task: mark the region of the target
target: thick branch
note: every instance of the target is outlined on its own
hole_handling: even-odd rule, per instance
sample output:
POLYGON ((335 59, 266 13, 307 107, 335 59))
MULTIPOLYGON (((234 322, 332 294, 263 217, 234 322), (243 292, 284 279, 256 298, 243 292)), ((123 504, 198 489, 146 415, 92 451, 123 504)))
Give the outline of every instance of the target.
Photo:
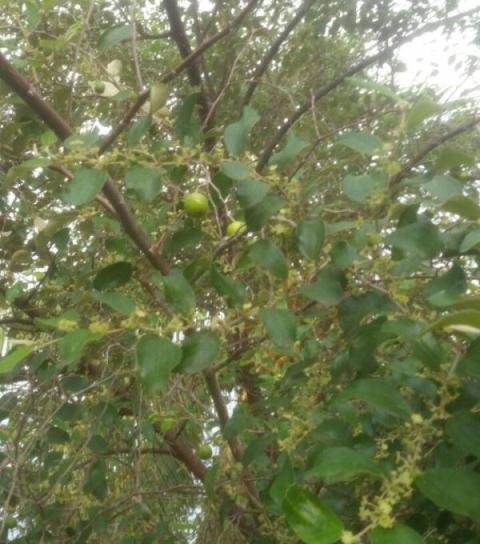
POLYGON ((340 85, 348 78, 387 56, 400 46, 425 33, 433 31, 442 26, 455 21, 479 11, 480 8, 474 8, 470 10, 445 19, 427 24, 391 45, 386 47, 377 53, 366 58, 354 64, 330 82, 320 87, 314 95, 306 100, 280 127, 269 142, 261 155, 257 164, 257 172, 261 172, 267 164, 276 147, 283 137, 288 131, 312 106, 312 101, 315 103, 321 98, 325 96, 340 85))
POLYGON ((299 8, 296 14, 273 43, 263 58, 252 76, 252 80, 245 94, 243 101, 243 106, 248 105, 263 75, 267 70, 270 64, 277 53, 281 46, 295 27, 302 19, 316 0, 306 0, 299 8))
MULTIPOLYGON (((14 68, 0 52, 0 76, 10 88, 16 92, 49 127, 62 141, 73 134, 73 130, 57 112, 51 107, 28 81, 14 68)), ((147 235, 140 226, 131 212, 123 196, 112 180, 108 179, 102 191, 115 211, 125 231, 137 246, 144 254, 153 266, 164 273, 168 273, 168 263, 159 255, 151 250, 152 244, 147 235)))
POLYGON ((390 186, 392 187, 396 185, 403 179, 417 166, 418 166, 429 153, 446 142, 465 132, 470 130, 480 123, 480 115, 471 120, 463 123, 454 129, 451 130, 445 134, 436 138, 429 143, 405 164, 399 172, 391 177, 390 182, 390 186))

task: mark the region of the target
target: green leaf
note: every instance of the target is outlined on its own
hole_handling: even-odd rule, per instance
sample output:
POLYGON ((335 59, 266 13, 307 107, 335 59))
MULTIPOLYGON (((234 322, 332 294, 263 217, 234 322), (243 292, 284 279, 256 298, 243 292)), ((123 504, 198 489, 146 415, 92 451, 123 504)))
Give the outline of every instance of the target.
POLYGON ((195 109, 197 105, 200 94, 198 93, 193 93, 185 98, 177 113, 175 128, 176 135, 181 142, 192 144, 199 141, 201 129, 200 124, 195 114, 195 109))
POLYGON ((425 471, 416 481, 416 485, 421 492, 425 496, 437 505, 440 509, 446 509, 457 514, 469 517, 476 521, 480 521, 480 474, 467 469, 451 468, 436 468, 425 471))
POLYGON ((122 42, 132 39, 133 32, 132 25, 126 25, 122 24, 109 29, 104 32, 101 36, 99 40, 99 49, 104 50, 119 44, 122 42))
POLYGON ((96 275, 93 281, 93 287, 100 291, 113 289, 126 284, 130 279, 133 273, 134 268, 131 264, 125 261, 119 261, 100 270, 96 275))
POLYGON ((410 111, 407 116, 406 120, 406 124, 407 130, 411 131, 417 128, 424 120, 433 115, 441 111, 441 107, 436 103, 428 96, 423 96, 413 105, 410 111))
POLYGON ((341 535, 343 530, 343 523, 334 512, 314 495, 298 486, 292 486, 288 491, 282 505, 282 509, 288 523, 297 536, 306 544, 335 544, 341 535))
POLYGON ((445 201, 441 207, 446 211, 456 214, 466 219, 475 221, 480 219, 480 206, 471 198, 461 195, 452 197, 445 201))
POLYGON ((478 337, 471 342, 466 352, 459 362, 457 368, 457 374, 461 376, 467 376, 475 378, 480 379, 480 337, 478 337))
POLYGON ((476 334, 480 333, 480 311, 467 309, 451 313, 439 319, 425 331, 432 329, 444 329, 448 332, 459 332, 476 334))
POLYGON ((382 148, 383 144, 381 140, 376 136, 360 132, 350 131, 338 137, 337 142, 350 148, 362 154, 368 155, 372 155, 380 149, 382 148))
POLYGON ((372 530, 370 534, 370 540, 371 544, 423 544, 423 539, 418 533, 409 527, 401 524, 398 524, 391 528, 385 529, 387 528, 377 527, 372 530))
POLYGON ((153 114, 165 105, 168 99, 170 92, 169 86, 160 81, 152 84, 150 88, 150 113, 153 114))
POLYGON ((438 307, 447 306, 455 302, 461 294, 465 292, 467 288, 467 277, 462 267, 455 263, 450 270, 444 274, 430 281, 423 290, 423 294, 430 304, 438 307))
POLYGON ((68 186, 62 198, 65 203, 70 205, 77 206, 88 203, 94 200, 97 195, 102 189, 107 179, 107 173, 93 169, 82 168, 75 171, 73 179, 68 182, 68 186))
POLYGON ((79 329, 70 332, 61 338, 58 344, 58 355, 61 362, 67 366, 73 366, 81 358, 84 348, 91 342, 96 339, 96 335, 86 329, 79 329))
POLYGON ((357 252, 353 246, 344 240, 337 240, 334 244, 330 252, 330 257, 333 265, 338 268, 343 269, 348 268, 355 260, 358 256, 357 252))
POLYGON ((424 185, 424 188, 431 194, 437 198, 442 202, 444 202, 450 198, 462 194, 463 186, 461 182, 451 176, 445 175, 435 175, 431 181, 424 185))
POLYGON ((242 180, 247 178, 249 174, 249 169, 247 165, 241 162, 237 161, 223 161, 221 164, 220 169, 225 175, 234 180, 242 180))
POLYGON ((127 146, 132 147, 139 143, 151 127, 152 121, 151 115, 148 115, 141 117, 134 122, 129 129, 126 136, 127 146))
POLYGON ((291 348, 296 339, 297 331, 297 317, 291 311, 284 309, 278 309, 264 308, 260 310, 260 317, 264 325, 271 340, 278 348, 287 350, 291 348))
POLYGON ((240 182, 237 186, 237 197, 242 208, 246 209, 261 203, 269 191, 269 186, 265 183, 251 179, 247 179, 240 182))
POLYGON ((7 373, 14 369, 16 365, 22 361, 31 354, 34 348, 28 345, 22 345, 12 350, 6 355, 0 359, 0 375, 7 373))
POLYGON ((178 366, 182 359, 182 350, 168 339, 158 337, 152 334, 143 336, 139 341, 136 348, 136 354, 139 371, 140 379, 145 390, 151 394, 163 390, 167 384, 172 370, 178 366))
POLYGON ((350 334, 360 326, 363 319, 367 317, 371 318, 386 313, 392 308, 392 304, 388 296, 382 293, 375 291, 370 291, 357 296, 351 296, 342 301, 339 307, 339 316, 340 324, 345 333, 350 334))
POLYGON ((249 256, 254 263, 270 271, 274 275, 281 279, 286 279, 288 275, 288 266, 283 253, 274 243, 269 240, 259 240, 253 244, 249 252, 249 256))
POLYGON ((394 247, 404 250, 410 256, 425 259, 433 259, 443 250, 444 246, 436 226, 429 222, 415 222, 399 228, 385 239, 394 247))
POLYGON ((161 171, 155 168, 136 166, 128 171, 126 175, 125 182, 126 188, 134 191, 140 200, 144 202, 151 202, 159 193, 162 187, 162 175, 161 171))
POLYGON ((249 134, 254 125, 260 120, 260 117, 256 111, 249 106, 245 106, 240 120, 226 127, 224 133, 224 140, 228 153, 232 156, 239 156, 243 154, 247 145, 249 134))
POLYGON ((365 203, 369 197, 386 189, 388 181, 386 176, 363 175, 359 176, 347 175, 343 181, 343 189, 348 198, 358 203, 365 203))
POLYGON ((187 314, 191 312, 195 306, 195 293, 181 271, 177 269, 172 269, 169 275, 162 278, 165 290, 165 298, 177 311, 183 314, 187 314))
POLYGON ((312 260, 318 259, 325 239, 325 226, 323 222, 319 220, 300 220, 297 225, 296 234, 299 245, 299 250, 305 258, 312 260))
POLYGON ((214 363, 218 356, 220 349, 220 341, 216 333, 207 330, 203 330, 193 334, 186 339, 183 344, 183 355, 179 370, 188 374, 199 372, 208 368, 214 363))
POLYGON ((476 415, 468 413, 461 413, 448 420, 445 427, 446 435, 455 446, 467 453, 475 456, 480 459, 480 418, 476 415))
POLYGON ((83 487, 85 492, 90 494, 102 503, 106 498, 108 490, 106 477, 107 469, 104 459, 99 459, 91 466, 88 477, 83 487))
POLYGON ((286 457, 279 472, 274 479, 269 489, 269 495, 276 504, 281 505, 289 488, 294 482, 295 477, 292 465, 289 457, 286 457))
POLYGON ((296 136, 293 131, 290 131, 287 136, 287 142, 284 148, 272 156, 269 162, 272 165, 276 165, 279 169, 283 168, 295 159, 305 148, 309 146, 308 142, 305 141, 296 136))
POLYGON ((247 293, 245 287, 228 276, 221 273, 215 265, 212 265, 210 272, 210 276, 213 287, 218 291, 218 293, 226 297, 229 303, 233 305, 241 305, 247 300, 247 293))
POLYGON ((464 165, 471 166, 475 165, 475 157, 471 155, 466 153, 462 150, 446 146, 443 146, 438 153, 436 164, 435 166, 437 170, 449 170, 456 167, 464 165))
POLYGON ((360 379, 354 382, 344 391, 340 395, 340 399, 354 399, 361 400, 371 407, 393 416, 405 419, 409 417, 412 411, 409 405, 399 392, 395 389, 391 382, 381 379, 360 379))
POLYGON ((267 223, 271 216, 278 212, 285 204, 285 202, 282 198, 275 195, 267 195, 262 201, 257 204, 252 206, 245 210, 245 221, 249 231, 255 232, 261 229, 267 223))
POLYGON ((130 298, 125 295, 115 292, 94 292, 93 295, 97 301, 107 305, 114 310, 127 316, 130 316, 134 312, 135 308, 135 304, 130 298))
POLYGON ((321 449, 314 457, 308 474, 318 478, 324 481, 328 484, 351 481, 359 476, 367 474, 379 477, 385 474, 380 466, 372 460, 366 452, 346 447, 330 447, 332 448, 321 449))
POLYGON ((460 252, 464 253, 469 251, 474 248, 480 244, 480 229, 475 229, 467 234, 460 245, 460 252))
POLYGON ((306 297, 312 300, 328 306, 337 304, 341 301, 343 294, 343 289, 342 285, 343 279, 343 274, 337 270, 330 267, 328 267, 321 270, 317 276, 315 282, 301 287, 300 292, 306 297))

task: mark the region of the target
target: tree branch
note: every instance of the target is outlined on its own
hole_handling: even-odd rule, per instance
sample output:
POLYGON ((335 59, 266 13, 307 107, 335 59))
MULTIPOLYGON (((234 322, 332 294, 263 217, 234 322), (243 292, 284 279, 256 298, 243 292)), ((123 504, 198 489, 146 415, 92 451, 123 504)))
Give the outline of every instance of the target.
POLYGON ((465 132, 470 130, 480 123, 480 115, 470 120, 463 123, 454 129, 450 130, 445 134, 436 138, 429 143, 404 165, 401 170, 390 178, 390 187, 396 186, 404 178, 417 166, 418 166, 429 153, 446 142, 465 132))
MULTIPOLYGON (((9 62, 0 52, 0 76, 11 89, 28 104, 31 108, 62 141, 74 134, 70 126, 64 120, 43 98, 36 90, 9 62)), ((103 192, 116 213, 121 224, 128 235, 155 268, 167 275, 169 267, 163 257, 152 250, 152 243, 131 212, 123 196, 114 184, 113 180, 109 178, 104 185, 103 192)))
POLYGON ((295 27, 302 19, 316 0, 305 0, 298 10, 296 14, 273 43, 263 58, 252 76, 252 80, 247 90, 243 99, 243 106, 248 105, 263 75, 267 70, 270 64, 283 43, 295 27))
MULTIPOLYGON (((341 84, 348 78, 387 56, 400 46, 425 33, 430 32, 444 25, 455 21, 479 11, 480 9, 477 7, 448 18, 430 23, 428 23, 391 45, 386 47, 377 53, 367 57, 351 66, 333 80, 321 87, 317 91, 313 96, 313 101, 316 102, 321 98, 325 96, 341 84)), ((258 161, 256 171, 260 172, 264 169, 279 142, 288 131, 312 106, 312 99, 309 97, 280 127, 268 143, 258 161)))

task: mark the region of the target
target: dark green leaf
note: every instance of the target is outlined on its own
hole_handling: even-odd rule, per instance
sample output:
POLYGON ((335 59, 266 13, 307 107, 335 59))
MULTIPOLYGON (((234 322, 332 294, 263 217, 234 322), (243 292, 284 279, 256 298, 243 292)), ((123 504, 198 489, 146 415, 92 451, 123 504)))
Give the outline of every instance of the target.
POLYGON ((450 270, 444 274, 430 281, 425 287, 423 291, 425 297, 431 305, 442 307, 443 306, 447 306, 455 302, 461 294, 465 292, 467 288, 467 279, 464 269, 457 264, 454 264, 450 270))
POLYGON ((461 413, 448 420, 446 424, 446 434, 455 446, 467 453, 475 456, 480 459, 480 419, 478 416, 468 413, 461 413))
POLYGON ((88 330, 84 329, 78 329, 67 334, 60 339, 58 346, 58 353, 60 361, 65 365, 70 366, 74 365, 82 356, 82 352, 86 345, 94 340, 96 336, 88 330))
POLYGON ((467 234, 463 240, 461 244, 459 249, 461 253, 467 252, 474 248, 480 244, 480 229, 475 229, 467 234))
POLYGON ((234 180, 242 180, 247 178, 249 174, 249 169, 247 165, 241 162, 237 161, 225 161, 221 163, 220 169, 223 173, 230 178, 234 180))
POLYGON ((135 192, 139 199, 145 202, 151 202, 159 193, 162 187, 162 175, 159 169, 146 167, 136 166, 127 172, 125 180, 125 184, 127 188, 135 192))
POLYGON ((387 414, 405 419, 409 417, 412 411, 407 402, 388 380, 380 379, 361 379, 354 382, 344 391, 340 394, 342 399, 356 399, 361 400, 373 408, 381 411, 387 414))
POLYGON ((272 156, 269 162, 270 165, 275 165, 279 168, 283 168, 295 159, 309 144, 305 141, 296 136, 293 131, 289 131, 287 138, 287 142, 284 148, 272 156))
POLYGON ((270 496, 276 504, 281 505, 284 499, 289 487, 294 483, 294 473, 292 465, 289 457, 286 457, 279 472, 274 479, 269 489, 270 496))
POLYGON ((332 447, 330 448, 322 449, 314 456, 309 474, 314 476, 324 481, 328 484, 339 482, 345 482, 353 480, 361 475, 369 474, 380 478, 384 473, 381 467, 371 459, 370 455, 365 452, 346 447, 332 447))
POLYGON ((337 142, 346 146, 362 154, 368 155, 372 155, 383 146, 382 142, 377 136, 359 132, 352 131, 344 134, 337 138, 337 142))
POLYGON ((317 276, 315 282, 311 284, 305 285, 300 288, 300 292, 306 297, 312 300, 328 306, 337 304, 341 301, 343 294, 343 289, 342 285, 343 279, 343 274, 337 270, 328 267, 321 270, 317 276))
POLYGON ((306 544, 333 544, 337 542, 341 535, 343 530, 343 525, 341 521, 334 512, 314 495, 308 491, 303 489, 298 486, 292 486, 288 491, 282 505, 282 509, 285 515, 287 522, 299 538, 306 544))
POLYGON ((127 146, 131 147, 135 146, 143 138, 150 128, 152 123, 151 115, 148 115, 141 117, 134 122, 128 131, 126 136, 127 146))
POLYGON ((107 179, 107 173, 93 169, 81 168, 76 171, 72 180, 68 181, 68 186, 66 191, 63 195, 63 201, 67 204, 77 206, 91 202, 102 189, 107 179))
POLYGON ((312 260, 318 259, 325 239, 325 226, 323 222, 319 220, 300 220, 297 225, 296 234, 298 241, 300 251, 305 258, 312 260))
POLYGON ((182 359, 182 350, 170 341, 170 340, 153 335, 145 335, 139 341, 136 348, 137 363, 141 382, 147 392, 152 393, 163 390, 168 382, 169 377, 173 369, 179 365, 182 359))
POLYGON ((131 40, 133 34, 132 25, 119 25, 105 31, 101 36, 99 40, 99 49, 104 50, 108 48, 112 47, 124 41, 131 40))
POLYGON ((401 524, 400 524, 388 529, 380 527, 374 528, 370 534, 370 540, 371 544, 423 544, 423 539, 418 533, 409 527, 401 524))
POLYGON ((168 276, 163 277, 163 281, 165 290, 165 298, 179 313, 187 314, 192 311, 195 306, 195 293, 181 271, 173 268, 168 276))
POLYGON ((197 105, 200 94, 198 93, 193 93, 185 98, 177 114, 175 128, 176 133, 179 140, 185 142, 192 144, 198 141, 200 137, 200 124, 195 115, 195 109, 197 105))
POLYGON ((359 176, 347 175, 343 181, 343 189, 348 198, 358 203, 365 203, 368 199, 370 197, 386 189, 388 182, 387 176, 373 175, 365 175, 359 176))
POLYGON ((98 500, 102 502, 104 501, 107 495, 108 488, 107 487, 107 480, 106 476, 107 470, 106 464, 103 459, 99 459, 91 466, 88 477, 83 488, 85 492, 90 494, 98 500))
POLYGON ((270 338, 273 343, 280 349, 290 349, 295 341, 297 332, 297 316, 288 310, 281 309, 264 308, 260 310, 260 316, 270 338))
POLYGON ((33 346, 26 345, 22 345, 12 350, 6 355, 0 359, 0 375, 7 373, 14 369, 16 365, 28 357, 33 350, 33 346))
POLYGON ((251 179, 246 179, 237 185, 237 197, 242 208, 246 209, 260 203, 266 196, 270 188, 266 183, 251 179))
POLYGON ((100 270, 95 277, 93 281, 93 287, 99 291, 113 289, 128 283, 133 273, 133 266, 129 263, 125 261, 119 261, 100 270))
POLYGON ((422 122, 422 121, 435 114, 441 111, 441 107, 428 96, 422 96, 413 106, 407 116, 406 123, 407 129, 410 131, 416 129, 422 122))
POLYGON ((463 187, 461 182, 451 176, 445 175, 436 175, 430 182, 424 185, 425 189, 431 194, 436 197, 442 202, 444 202, 450 198, 462 194, 463 187))
POLYGON ((232 156, 239 156, 244 153, 248 140, 249 134, 254 125, 258 122, 260 118, 257 112, 249 106, 245 106, 240 120, 225 127, 224 136, 225 145, 229 154, 232 156))
POLYGON ((433 259, 441 252, 444 246, 439 234, 437 227, 431 223, 427 222, 415 222, 399 228, 387 237, 387 242, 391 244, 393 247, 398 248, 404 251, 410 256, 425 259, 433 259))
POLYGON ((183 355, 179 370, 188 374, 199 372, 206 369, 214 363, 218 356, 220 349, 220 341, 215 332, 204 330, 195 333, 188 337, 183 344, 183 355))
POLYGON ((228 276, 221 273, 215 265, 212 265, 210 272, 211 281, 213 286, 221 295, 225 296, 230 304, 235 305, 242 305, 246 300, 247 294, 245 287, 228 276))
POLYGON ((457 514, 469 517, 476 521, 480 521, 480 474, 467 469, 453 468, 436 468, 425 471, 416 481, 416 485, 422 493, 440 508, 449 510, 457 514))
POLYGON ((288 266, 284 256, 280 249, 275 244, 269 240, 257 240, 251 248, 249 252, 249 256, 255 264, 267 269, 276 276, 282 279, 286 279, 288 274, 288 266))
POLYGON ((442 204, 442 209, 447 211, 458 215, 466 219, 475 221, 480 219, 480 206, 471 198, 462 195, 458 195, 450 198, 442 204))
POLYGON ((267 195, 262 201, 257 204, 252 206, 245 210, 245 221, 249 231, 255 232, 261 229, 267 223, 271 216, 278 212, 285 204, 285 202, 282 198, 275 195, 267 195))
POLYGON ((135 309, 135 304, 130 298, 125 295, 115 292, 93 292, 95 299, 102 303, 107 305, 116 311, 121 313, 127 316, 131 315, 135 309))

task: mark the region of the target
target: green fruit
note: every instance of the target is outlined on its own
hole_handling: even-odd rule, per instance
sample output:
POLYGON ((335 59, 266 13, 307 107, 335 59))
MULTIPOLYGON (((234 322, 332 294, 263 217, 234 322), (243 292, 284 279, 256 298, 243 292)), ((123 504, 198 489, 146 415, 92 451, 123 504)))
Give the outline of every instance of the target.
POLYGON ((240 232, 240 231, 244 231, 246 228, 246 224, 242 221, 235 220, 229 224, 226 230, 226 234, 229 236, 233 236, 240 232))
POLYGON ((197 192, 188 193, 184 196, 183 201, 184 208, 186 212, 189 216, 196 217, 204 215, 208 210, 208 199, 203 193, 197 192))
POLYGON ((95 82, 94 89, 97 94, 102 94, 105 90, 105 86, 104 82, 100 81, 96 81, 98 82, 95 82))
POLYGON ((212 448, 208 445, 203 445, 198 448, 197 453, 200 459, 205 460, 207 460, 211 458, 213 453, 212 448))

